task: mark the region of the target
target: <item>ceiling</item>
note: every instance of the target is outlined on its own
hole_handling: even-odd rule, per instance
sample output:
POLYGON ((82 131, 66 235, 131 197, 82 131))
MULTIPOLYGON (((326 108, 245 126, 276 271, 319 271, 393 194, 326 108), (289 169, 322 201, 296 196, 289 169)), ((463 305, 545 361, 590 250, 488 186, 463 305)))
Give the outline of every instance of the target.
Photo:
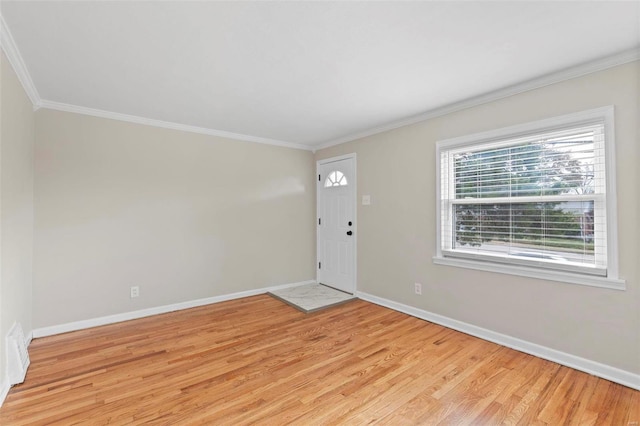
POLYGON ((119 2, 1 1, 1 12, 41 100, 225 132, 239 139, 258 139, 310 149, 346 140, 452 104, 567 68, 640 46, 640 2, 486 2, 196 2, 176 1, 154 2, 119 2))

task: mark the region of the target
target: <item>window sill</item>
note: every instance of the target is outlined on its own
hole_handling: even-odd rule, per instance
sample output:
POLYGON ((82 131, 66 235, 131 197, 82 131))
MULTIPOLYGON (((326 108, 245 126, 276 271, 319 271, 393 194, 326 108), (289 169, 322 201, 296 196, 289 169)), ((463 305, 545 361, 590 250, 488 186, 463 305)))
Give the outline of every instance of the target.
POLYGON ((549 270, 520 266, 500 264, 482 261, 477 261, 457 258, 433 256, 433 263, 436 264, 506 274, 515 275, 574 284, 618 290, 626 290, 625 280, 606 277, 601 277, 558 271, 549 270))

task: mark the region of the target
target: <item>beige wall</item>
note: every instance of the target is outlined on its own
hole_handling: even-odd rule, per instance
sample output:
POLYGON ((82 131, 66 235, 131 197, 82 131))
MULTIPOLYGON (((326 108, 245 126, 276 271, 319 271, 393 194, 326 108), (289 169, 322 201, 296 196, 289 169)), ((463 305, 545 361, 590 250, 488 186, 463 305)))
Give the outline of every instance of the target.
MULTIPOLYGON (((316 160, 356 151, 358 158, 358 196, 370 194, 373 204, 358 207, 358 290, 640 374, 640 227, 637 222, 640 200, 638 105, 640 65, 635 62, 317 152, 316 160), (434 265, 431 260, 435 252, 435 141, 612 104, 616 106, 619 243, 621 276, 627 280, 626 292, 434 265), (423 282, 423 296, 413 295, 413 282, 423 282)), ((8 62, 3 58, 1 82, 0 209, 0 338, 16 320, 22 323, 27 333, 32 329, 268 286, 315 278, 315 158, 309 152, 223 139, 50 110, 34 112, 8 62), (140 285, 141 297, 129 299, 129 286, 140 285), (33 196, 35 142, 35 204, 33 196), (31 290, 33 249, 33 299, 31 290)), ((5 364, 4 339, 0 339, 0 366, 5 364)))
POLYGON ((10 327, 17 321, 21 324, 26 335, 32 331, 32 280, 33 234, 34 115, 32 105, 7 59, 2 52, 0 84, 1 89, 0 102, 0 277, 0 385, 5 377, 5 337, 10 327))
POLYGON ((313 220, 315 208, 314 162, 312 152, 237 141, 51 110, 39 110, 36 115, 34 327, 42 327, 275 285, 315 279, 315 230, 313 220), (129 287, 140 285, 140 298, 129 298, 129 287))
POLYGON ((638 139, 638 79, 640 64, 633 63, 574 79, 345 144, 321 150, 316 154, 316 160, 353 152, 357 153, 358 196, 371 195, 371 206, 358 205, 358 290, 389 299, 635 373, 640 373, 640 275, 639 271, 640 229, 638 225, 640 145, 638 139), (627 291, 619 291, 436 265, 431 260, 436 248, 435 211, 435 143, 440 140, 607 105, 615 105, 619 227, 620 275, 627 280, 627 291), (413 295, 413 282, 423 283, 423 296, 413 295))

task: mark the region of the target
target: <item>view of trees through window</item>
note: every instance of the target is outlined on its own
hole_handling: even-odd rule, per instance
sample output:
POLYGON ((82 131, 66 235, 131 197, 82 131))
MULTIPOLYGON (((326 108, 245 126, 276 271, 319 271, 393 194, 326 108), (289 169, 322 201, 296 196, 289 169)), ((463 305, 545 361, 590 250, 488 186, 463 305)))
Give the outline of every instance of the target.
POLYGON ((453 166, 455 181, 455 198, 454 205, 455 235, 454 248, 471 247, 481 248, 485 251, 556 261, 576 261, 590 263, 594 262, 594 210, 596 183, 594 179, 594 129, 581 132, 545 140, 529 141, 524 143, 472 152, 459 152, 453 156, 453 166))

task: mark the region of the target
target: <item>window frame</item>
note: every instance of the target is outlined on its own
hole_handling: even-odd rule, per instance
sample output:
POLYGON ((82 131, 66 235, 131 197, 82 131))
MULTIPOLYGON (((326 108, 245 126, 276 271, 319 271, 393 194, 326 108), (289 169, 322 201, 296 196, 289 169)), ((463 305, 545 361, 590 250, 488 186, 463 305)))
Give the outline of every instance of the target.
POLYGON ((436 144, 436 255, 432 258, 435 264, 466 268, 578 284, 621 290, 625 290, 625 281, 618 277, 617 213, 614 118, 614 106, 598 108, 560 116, 439 141, 436 144), (607 276, 593 275, 578 271, 561 270, 538 266, 499 261, 491 261, 491 256, 451 256, 443 252, 442 229, 442 211, 448 201, 442 199, 441 188, 441 156, 443 152, 469 147, 532 136, 542 133, 558 131, 569 127, 589 125, 597 122, 604 122, 605 175, 606 185, 605 193, 606 199, 605 205, 607 221, 607 234, 606 238, 607 254, 607 276))

